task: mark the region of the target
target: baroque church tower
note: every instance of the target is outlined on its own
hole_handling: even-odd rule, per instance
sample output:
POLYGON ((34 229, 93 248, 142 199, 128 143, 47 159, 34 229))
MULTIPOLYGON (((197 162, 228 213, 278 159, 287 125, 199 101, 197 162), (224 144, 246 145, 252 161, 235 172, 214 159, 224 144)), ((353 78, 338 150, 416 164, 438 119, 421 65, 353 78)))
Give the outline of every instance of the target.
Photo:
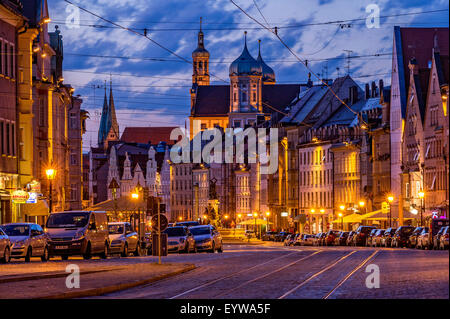
POLYGON ((204 35, 202 31, 202 18, 200 18, 200 29, 198 33, 198 43, 197 48, 193 51, 192 55, 193 61, 193 71, 192 80, 194 86, 196 84, 200 86, 205 85, 210 85, 209 65, 209 61, 210 53, 205 49, 204 42, 204 35))

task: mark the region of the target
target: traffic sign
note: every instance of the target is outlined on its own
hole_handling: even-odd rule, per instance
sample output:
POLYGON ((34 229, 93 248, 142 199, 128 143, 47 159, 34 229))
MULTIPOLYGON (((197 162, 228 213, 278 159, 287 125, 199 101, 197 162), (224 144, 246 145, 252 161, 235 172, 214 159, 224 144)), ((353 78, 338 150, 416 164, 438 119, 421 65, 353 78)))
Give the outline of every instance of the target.
POLYGON ((160 216, 160 221, 159 223, 161 232, 165 230, 168 226, 168 220, 166 216, 162 214, 156 214, 158 215, 153 215, 151 219, 152 227, 152 231, 154 232, 158 232, 158 216, 160 216))

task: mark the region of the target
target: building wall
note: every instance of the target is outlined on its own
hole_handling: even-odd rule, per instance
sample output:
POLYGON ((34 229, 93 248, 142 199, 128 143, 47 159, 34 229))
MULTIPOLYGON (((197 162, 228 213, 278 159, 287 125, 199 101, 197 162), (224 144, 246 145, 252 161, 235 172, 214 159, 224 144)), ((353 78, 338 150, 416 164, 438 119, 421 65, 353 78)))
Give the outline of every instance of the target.
POLYGON ((17 82, 16 55, 18 51, 18 45, 16 41, 16 36, 18 28, 23 22, 23 18, 15 14, 2 5, 0 5, 0 147, 0 223, 15 221, 20 213, 16 209, 16 205, 11 202, 10 193, 18 187, 18 165, 17 134, 17 103, 16 84, 17 82))
POLYGON ((322 218, 324 218, 324 228, 332 217, 333 213, 333 156, 330 143, 320 144, 309 144, 300 147, 298 151, 299 165, 299 207, 300 213, 308 215, 308 222, 311 231, 316 232, 322 231, 322 218))

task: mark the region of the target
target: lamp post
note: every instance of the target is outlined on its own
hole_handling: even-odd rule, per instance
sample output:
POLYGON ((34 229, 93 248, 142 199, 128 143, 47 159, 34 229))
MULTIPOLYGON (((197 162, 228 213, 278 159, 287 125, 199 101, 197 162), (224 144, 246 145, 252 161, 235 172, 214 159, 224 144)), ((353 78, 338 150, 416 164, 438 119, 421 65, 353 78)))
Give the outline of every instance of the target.
POLYGON ((324 217, 325 209, 320 209, 321 217, 322 231, 324 231, 324 217))
POLYGON ((394 196, 393 195, 389 195, 387 198, 389 203, 389 227, 392 227, 392 217, 391 204, 394 200, 394 196))
POLYGON ((49 213, 52 213, 53 202, 52 193, 52 181, 55 179, 56 175, 56 170, 52 168, 50 168, 46 170, 46 175, 49 182, 49 213))
POLYGON ((345 209, 345 205, 340 205, 339 208, 341 211, 338 215, 340 218, 341 216, 341 226, 342 230, 344 230, 343 221, 343 213, 345 209))
POLYGON ((266 213, 266 233, 268 232, 269 226, 269 221, 270 213, 268 210, 266 213))
POLYGON ((420 199, 421 199, 421 204, 420 221, 420 226, 423 226, 423 215, 425 207, 424 206, 424 197, 425 195, 424 191, 420 191, 418 194, 420 199))
POLYGON ((343 215, 344 214, 340 213, 338 215, 341 219, 341 228, 343 231, 343 215))
POLYGON ((364 207, 364 213, 367 213, 365 206, 365 203, 363 200, 359 201, 359 205, 361 212, 364 207))
POLYGON ((257 217, 258 215, 255 211, 253 214, 255 222, 255 235, 258 239, 257 224, 257 217))
POLYGON ((311 220, 313 220, 313 217, 315 222, 314 225, 317 225, 317 228, 320 226, 317 224, 316 217, 311 215, 315 214, 315 209, 313 208, 311 209, 310 210, 311 216, 311 220))

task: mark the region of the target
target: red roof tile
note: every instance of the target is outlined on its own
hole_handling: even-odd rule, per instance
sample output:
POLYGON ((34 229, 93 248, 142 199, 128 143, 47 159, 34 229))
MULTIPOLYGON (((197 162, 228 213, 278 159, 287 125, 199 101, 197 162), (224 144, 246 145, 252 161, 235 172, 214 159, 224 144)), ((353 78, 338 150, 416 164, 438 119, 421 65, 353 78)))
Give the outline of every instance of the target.
POLYGON ((177 127, 126 127, 121 137, 121 142, 134 143, 144 143, 157 144, 160 142, 165 142, 169 145, 173 145, 175 142, 170 140, 170 135, 173 129, 177 127))

